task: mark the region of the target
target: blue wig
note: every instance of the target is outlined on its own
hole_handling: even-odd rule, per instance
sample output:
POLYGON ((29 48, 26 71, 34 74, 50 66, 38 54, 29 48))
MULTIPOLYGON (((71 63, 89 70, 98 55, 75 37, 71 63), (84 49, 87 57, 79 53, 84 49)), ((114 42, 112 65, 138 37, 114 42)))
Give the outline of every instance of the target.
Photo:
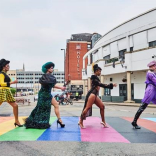
POLYGON ((42 67, 42 72, 45 73, 46 73, 49 68, 53 67, 54 69, 55 65, 53 62, 49 62, 45 63, 42 67))

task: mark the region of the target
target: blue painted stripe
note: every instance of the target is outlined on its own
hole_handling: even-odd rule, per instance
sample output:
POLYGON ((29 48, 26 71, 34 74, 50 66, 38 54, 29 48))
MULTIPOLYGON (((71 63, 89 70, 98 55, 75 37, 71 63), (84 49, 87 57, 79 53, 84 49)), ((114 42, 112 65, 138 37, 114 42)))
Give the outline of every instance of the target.
POLYGON ((81 141, 81 136, 80 129, 77 123, 78 123, 79 118, 77 117, 63 117, 61 118, 63 122, 64 124, 65 122, 65 127, 63 128, 61 128, 59 124, 57 128, 57 123, 56 121, 52 124, 50 128, 45 131, 37 140, 54 141, 81 141))
POLYGON ((155 122, 156 122, 156 118, 142 118, 148 120, 155 122))

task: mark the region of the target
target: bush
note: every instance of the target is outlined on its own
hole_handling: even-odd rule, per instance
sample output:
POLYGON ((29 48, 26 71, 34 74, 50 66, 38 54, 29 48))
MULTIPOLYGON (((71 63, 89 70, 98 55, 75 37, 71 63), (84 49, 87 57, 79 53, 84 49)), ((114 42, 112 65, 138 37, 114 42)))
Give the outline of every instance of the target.
POLYGON ((14 88, 10 88, 11 92, 13 95, 14 96, 16 92, 16 89, 14 88))

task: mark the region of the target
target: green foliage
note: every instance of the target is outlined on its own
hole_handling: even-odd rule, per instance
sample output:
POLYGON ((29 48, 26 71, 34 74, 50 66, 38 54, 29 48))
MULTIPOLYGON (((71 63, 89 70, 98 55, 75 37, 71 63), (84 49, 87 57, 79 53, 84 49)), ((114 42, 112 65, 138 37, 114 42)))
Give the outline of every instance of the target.
POLYGON ((16 89, 14 88, 10 88, 11 93, 14 95, 15 95, 16 91, 16 89))
POLYGON ((113 63, 114 60, 115 62, 118 61, 118 58, 111 58, 113 59, 106 60, 106 64, 111 63, 113 63))

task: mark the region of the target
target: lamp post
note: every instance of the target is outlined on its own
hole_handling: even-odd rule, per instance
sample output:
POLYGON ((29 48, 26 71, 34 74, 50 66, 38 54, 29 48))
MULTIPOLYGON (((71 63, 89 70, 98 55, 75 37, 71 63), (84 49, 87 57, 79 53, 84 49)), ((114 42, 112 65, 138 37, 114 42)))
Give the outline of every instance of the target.
POLYGON ((64 50, 64 87, 65 85, 65 49, 60 49, 63 50, 64 50))

